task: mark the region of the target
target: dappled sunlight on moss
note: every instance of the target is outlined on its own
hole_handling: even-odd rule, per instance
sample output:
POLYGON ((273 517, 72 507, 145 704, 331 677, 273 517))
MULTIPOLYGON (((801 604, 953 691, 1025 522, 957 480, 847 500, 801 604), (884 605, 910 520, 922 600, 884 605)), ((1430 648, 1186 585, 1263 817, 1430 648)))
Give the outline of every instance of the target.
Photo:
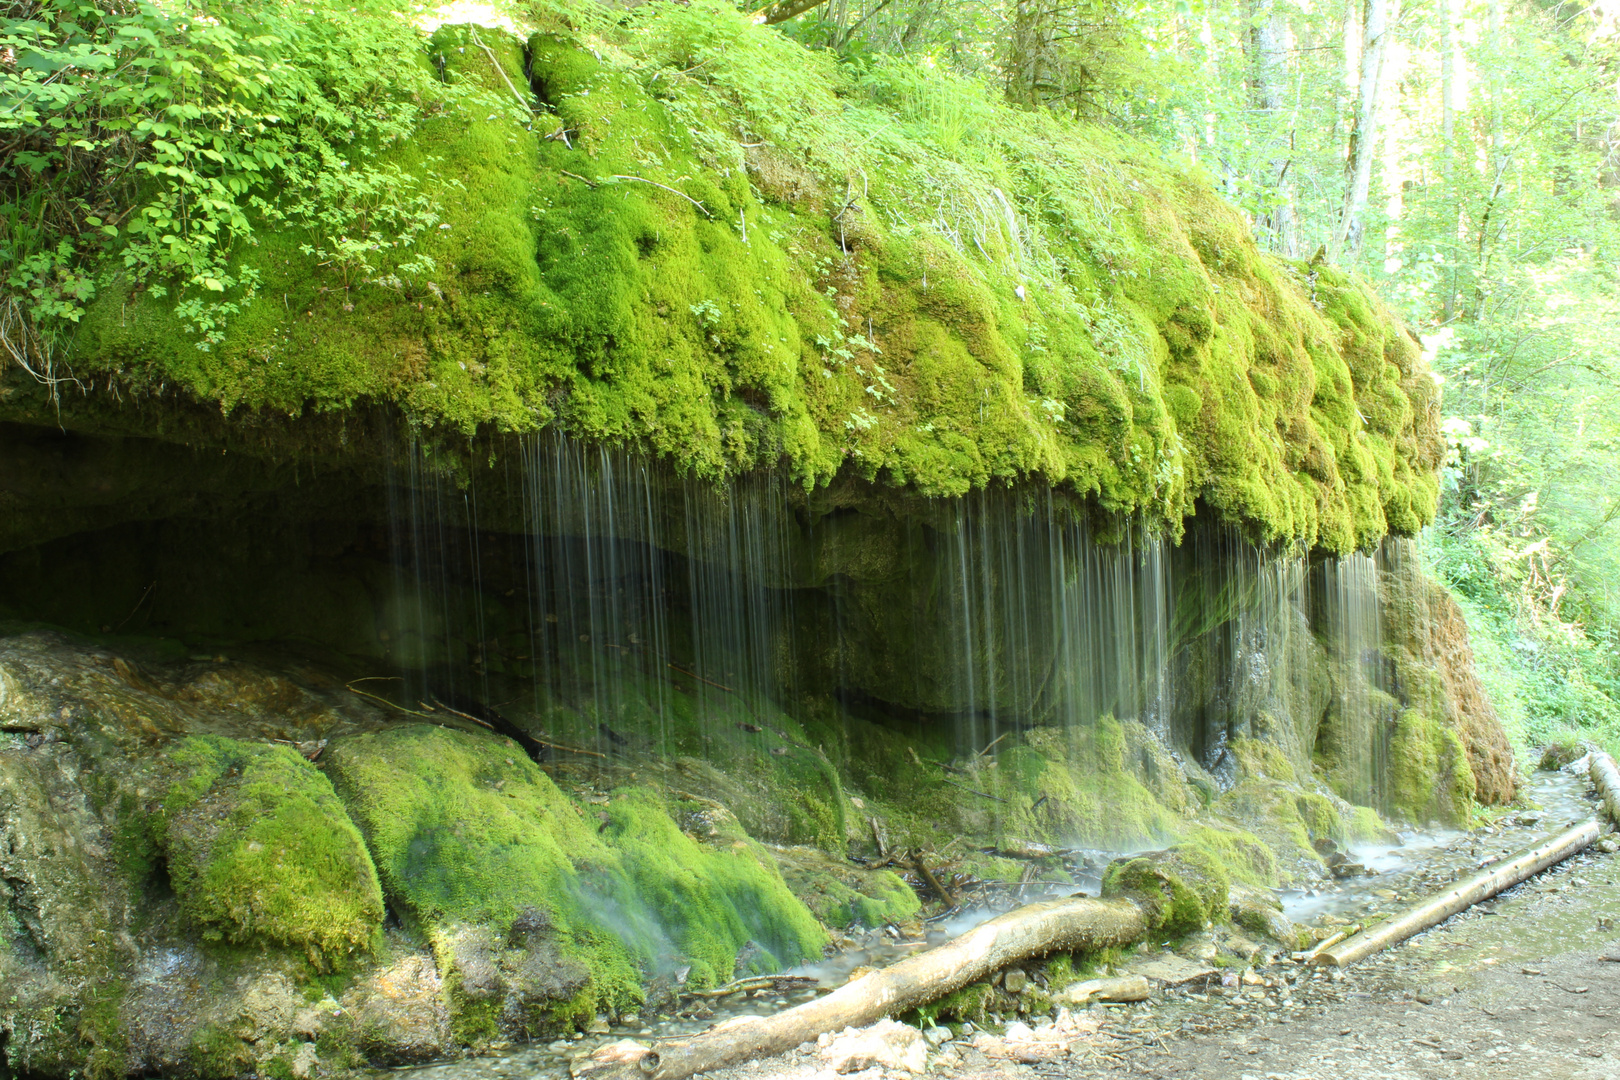
POLYGON ((891 59, 858 78, 726 7, 642 7, 615 28, 538 34, 523 48, 500 29, 443 26, 412 65, 431 57, 457 91, 429 104, 417 139, 388 149, 388 161, 420 180, 442 221, 419 246, 437 269, 349 282, 318 266, 297 236, 268 233, 237 256, 264 279, 212 353, 197 352, 163 300, 113 287, 89 312, 75 354, 83 368, 182 386, 200 398, 294 413, 391 398, 429 426, 528 430, 558 421, 579 435, 642 446, 709 477, 780 463, 803 485, 823 484, 842 471, 940 496, 1034 474, 1176 531, 1197 498, 1265 540, 1296 539, 1338 552, 1367 546, 1389 529, 1410 533, 1432 517, 1436 493, 1435 391, 1414 343, 1363 285, 1328 267, 1284 264, 1259 253, 1240 215, 1219 200, 1205 177, 1175 168, 1116 134, 998 105, 946 76, 891 59), (985 129, 941 128, 925 103, 943 95, 972 100, 985 129), (520 122, 511 93, 532 84, 543 95, 538 116, 520 122))
POLYGON ((332 747, 330 769, 371 844, 387 894, 420 921, 434 942, 456 1019, 468 1040, 492 1038, 501 998, 512 998, 556 1022, 588 1018, 601 1006, 628 1009, 640 1000, 647 977, 689 965, 689 982, 700 987, 730 980, 741 955, 746 971, 773 971, 819 955, 826 935, 806 908, 789 892, 773 859, 728 817, 701 843, 679 829, 664 798, 644 789, 619 789, 597 806, 576 804, 513 745, 448 729, 416 725, 346 739, 332 747), (577 982, 556 975, 524 981, 522 961, 473 963, 475 955, 498 957, 514 948, 552 969, 574 965, 577 982))

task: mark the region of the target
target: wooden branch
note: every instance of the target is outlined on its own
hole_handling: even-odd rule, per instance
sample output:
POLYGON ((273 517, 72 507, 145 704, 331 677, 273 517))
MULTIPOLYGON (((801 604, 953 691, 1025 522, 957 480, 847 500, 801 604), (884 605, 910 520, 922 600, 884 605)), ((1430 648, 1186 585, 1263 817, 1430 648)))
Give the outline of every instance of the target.
POLYGON ((817 985, 819 980, 812 976, 770 975, 740 979, 711 990, 684 992, 686 996, 711 999, 716 999, 738 993, 758 989, 802 989, 817 985))
POLYGON ((1311 957, 1311 963, 1326 966, 1346 966, 1414 935, 1481 901, 1486 899, 1583 850, 1597 840, 1603 828, 1593 821, 1569 829, 1494 865, 1424 901, 1409 907, 1403 914, 1337 944, 1317 950, 1311 957))
POLYGON ((1005 804, 1008 800, 976 790, 946 778, 942 778, 944 783, 954 786, 971 794, 997 802, 1005 804))
POLYGON ((755 12, 752 17, 755 23, 773 25, 786 21, 823 4, 828 0, 777 0, 777 1, 755 12))
POLYGON ((666 663, 668 668, 697 681, 728 693, 737 694, 738 691, 693 673, 672 663, 666 663))
POLYGON ((1001 741, 1014 732, 1010 730, 998 736, 982 749, 977 756, 982 757, 989 755, 990 751, 1001 741))
POLYGON ((346 689, 353 693, 405 714, 427 719, 433 719, 436 714, 429 712, 421 712, 407 708, 381 696, 356 688, 352 683, 362 681, 369 681, 366 679, 356 679, 346 685, 346 689))
POLYGON ((978 849, 985 853, 1004 858, 1019 860, 1044 860, 1055 858, 1071 857, 1076 854, 1074 849, 1057 848, 1050 845, 1031 842, 1015 842, 1010 844, 978 849))
POLYGON ((882 836, 879 824, 875 816, 869 816, 868 821, 873 839, 880 859, 887 860, 889 856, 887 845, 882 836))
POLYGON ((1053 1000, 1060 1004, 1072 1007, 1083 1006, 1093 1001, 1106 1002, 1134 1002, 1147 1000, 1151 994, 1151 986, 1146 977, 1138 975, 1089 980, 1069 986, 1054 996, 1053 1000))
POLYGON ((701 202, 691 197, 679 189, 654 181, 634 175, 618 174, 612 174, 612 180, 633 180, 654 186, 674 194, 686 200, 696 207, 708 217, 712 219, 713 215, 701 202))
POLYGON ((520 106, 527 112, 535 112, 532 102, 524 98, 505 71, 503 66, 492 49, 483 43, 474 31, 471 36, 472 41, 485 53, 497 72, 516 98, 520 106))
POLYGON ((929 886, 945 903, 948 909, 959 906, 955 896, 945 887, 928 867, 924 861, 919 851, 913 850, 910 854, 911 861, 914 868, 929 886))
POLYGON ((577 1073, 608 1080, 680 1080, 695 1074, 786 1051, 825 1032, 865 1026, 935 1000, 1020 961, 1058 951, 1092 950, 1129 944, 1146 935, 1148 926, 1142 909, 1128 899, 1069 898, 1026 905, 987 922, 949 942, 858 978, 829 994, 768 1017, 738 1016, 690 1039, 631 1049, 622 1042, 598 1051, 577 1073))
POLYGON ((1590 778, 1604 802, 1605 809, 1609 817, 1615 824, 1620 825, 1620 772, 1613 758, 1606 753, 1595 751, 1591 754, 1589 765, 1590 778))

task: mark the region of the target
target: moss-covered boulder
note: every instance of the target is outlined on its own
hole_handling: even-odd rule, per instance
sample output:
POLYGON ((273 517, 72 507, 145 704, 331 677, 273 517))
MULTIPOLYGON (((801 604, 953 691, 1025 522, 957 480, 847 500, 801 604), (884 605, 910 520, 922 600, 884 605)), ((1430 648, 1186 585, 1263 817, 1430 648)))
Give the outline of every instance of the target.
POLYGON ((794 894, 828 927, 843 930, 871 928, 904 922, 918 915, 922 905, 917 893, 892 870, 869 870, 815 848, 793 847, 775 850, 785 880, 794 894))
POLYGON ((434 945, 461 1036, 469 1041, 591 1017, 601 1008, 630 1010, 641 1002, 645 980, 683 966, 692 986, 708 987, 752 971, 772 971, 819 955, 827 937, 808 910, 789 892, 773 859, 731 822, 702 843, 677 828, 664 801, 648 790, 620 789, 583 804, 572 801, 512 743, 420 723, 351 737, 330 746, 328 768, 366 836, 388 894, 418 920, 434 945))
POLYGON ((369 947, 384 920, 383 899, 370 854, 327 778, 291 747, 257 744, 216 736, 197 736, 180 741, 167 756, 176 773, 161 803, 157 842, 183 910, 206 933, 238 944, 267 943, 301 947, 320 965, 369 947))
POLYGON ((1110 864, 1104 876, 1102 891, 1104 896, 1122 896, 1136 901, 1144 910, 1150 932, 1167 938, 1176 937, 1202 930, 1215 921, 1227 921, 1230 877, 1214 856, 1200 847, 1181 845, 1175 848, 1122 858, 1110 864))

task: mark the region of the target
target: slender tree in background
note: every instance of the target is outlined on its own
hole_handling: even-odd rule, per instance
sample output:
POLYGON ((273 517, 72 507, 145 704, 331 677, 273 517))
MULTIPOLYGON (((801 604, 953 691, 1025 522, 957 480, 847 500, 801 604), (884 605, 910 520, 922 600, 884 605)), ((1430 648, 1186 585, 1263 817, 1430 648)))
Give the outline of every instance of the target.
POLYGON ((1275 189, 1270 205, 1258 216, 1257 227, 1269 234, 1270 247, 1285 256, 1298 258, 1300 250, 1295 203, 1295 179, 1292 173, 1295 136, 1294 111, 1291 106, 1287 49, 1291 37, 1287 21, 1277 0, 1262 0, 1254 9, 1251 18, 1252 26, 1253 104, 1259 114, 1271 151, 1268 162, 1269 180, 1275 189))
POLYGON ((1330 259, 1355 261, 1362 250, 1365 228, 1365 218, 1376 154, 1378 121, 1383 91, 1383 71, 1388 50, 1392 11, 1398 0, 1364 0, 1357 103, 1353 124, 1350 131, 1345 165, 1346 183, 1343 207, 1329 250, 1330 259))

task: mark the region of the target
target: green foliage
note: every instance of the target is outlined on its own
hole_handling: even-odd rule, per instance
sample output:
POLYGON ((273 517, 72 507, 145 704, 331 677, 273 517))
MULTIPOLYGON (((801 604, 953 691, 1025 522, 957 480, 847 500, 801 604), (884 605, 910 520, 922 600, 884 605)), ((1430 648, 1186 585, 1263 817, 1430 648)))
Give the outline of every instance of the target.
POLYGON ((156 297, 170 296, 175 315, 203 350, 222 342, 227 321, 255 297, 263 279, 256 265, 238 259, 242 246, 256 243, 256 231, 286 231, 306 238, 302 249, 349 287, 364 281, 395 288, 433 267, 416 242, 438 220, 420 189, 421 179, 378 155, 412 133, 424 112, 451 97, 425 64, 406 59, 419 50, 415 30, 372 6, 355 9, 344 18, 311 18, 305 9, 277 3, 208 9, 98 0, 31 0, 0 28, 0 101, 0 136, 8 150, 0 162, 0 281, 30 320, 51 339, 82 318, 86 303, 116 280, 156 297))

